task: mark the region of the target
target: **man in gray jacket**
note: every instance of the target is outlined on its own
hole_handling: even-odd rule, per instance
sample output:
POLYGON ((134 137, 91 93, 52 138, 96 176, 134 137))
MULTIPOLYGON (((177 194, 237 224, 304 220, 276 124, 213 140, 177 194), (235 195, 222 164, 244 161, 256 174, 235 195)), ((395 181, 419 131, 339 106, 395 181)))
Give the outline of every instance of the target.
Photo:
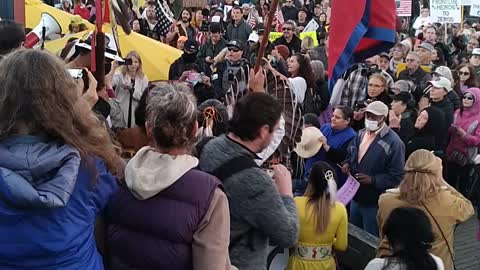
POLYGON ((282 111, 281 107, 277 100, 265 93, 251 93, 238 101, 235 106, 233 116, 229 123, 230 130, 228 134, 211 140, 201 149, 199 166, 201 170, 215 175, 223 182, 225 191, 229 200, 231 223, 230 245, 229 250, 232 263, 241 270, 265 270, 267 265, 267 248, 269 243, 286 248, 295 245, 297 241, 298 227, 296 208, 292 193, 292 185, 291 176, 287 169, 282 165, 273 166, 271 174, 257 166, 253 160, 260 158, 255 154, 268 147, 279 124, 282 111))
POLYGON ((231 12, 232 16, 232 21, 228 24, 226 34, 226 38, 229 40, 239 40, 246 44, 248 40, 249 36, 252 32, 252 31, 251 27, 247 24, 243 18, 243 13, 242 9, 238 6, 234 6, 236 7, 233 7, 231 12))

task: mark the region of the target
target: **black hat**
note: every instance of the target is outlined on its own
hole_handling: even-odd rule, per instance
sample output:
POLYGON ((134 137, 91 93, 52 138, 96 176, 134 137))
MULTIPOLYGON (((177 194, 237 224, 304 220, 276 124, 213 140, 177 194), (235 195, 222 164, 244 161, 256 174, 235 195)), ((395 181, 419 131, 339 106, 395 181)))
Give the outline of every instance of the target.
POLYGON ((401 101, 406 104, 407 104, 412 101, 413 101, 413 97, 412 96, 409 92, 403 91, 402 91, 397 94, 398 95, 393 95, 392 98, 392 100, 397 101, 401 101))
POLYGON ((198 43, 196 41, 192 40, 187 40, 184 45, 184 51, 188 53, 197 53, 198 51, 198 43))
POLYGON ((223 29, 223 27, 221 23, 217 23, 213 22, 211 24, 210 22, 209 31, 212 33, 222 33, 223 29))
POLYGON ((265 31, 264 25, 263 23, 259 23, 257 26, 257 34, 262 35, 265 31))
POLYGON ((244 50, 244 46, 242 42, 239 40, 231 40, 227 45, 228 48, 233 47, 234 47, 242 51, 244 50))

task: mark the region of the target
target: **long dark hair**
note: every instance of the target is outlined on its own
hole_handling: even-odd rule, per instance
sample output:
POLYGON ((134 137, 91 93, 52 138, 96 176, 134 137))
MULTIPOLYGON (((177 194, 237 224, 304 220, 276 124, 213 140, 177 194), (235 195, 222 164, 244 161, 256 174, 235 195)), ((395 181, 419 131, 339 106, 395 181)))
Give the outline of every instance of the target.
POLYGON ((336 185, 337 177, 334 169, 326 162, 321 161, 314 164, 310 172, 308 184, 305 194, 308 198, 307 208, 313 208, 313 216, 315 220, 315 228, 316 232, 321 233, 325 232, 330 221, 330 211, 335 201, 336 185))
POLYGON ((314 88, 315 86, 315 77, 313 73, 309 58, 305 55, 300 53, 295 53, 291 56, 296 58, 299 64, 299 68, 297 76, 304 78, 306 81, 308 88, 314 88))
POLYGON ((390 264, 399 264, 406 267, 405 270, 415 270, 419 269, 426 270, 437 270, 436 263, 428 251, 434 241, 434 236, 431 223, 429 219, 423 211, 417 208, 401 207, 393 210, 383 226, 383 231, 393 249, 393 255, 389 256, 382 270, 391 269, 390 264))

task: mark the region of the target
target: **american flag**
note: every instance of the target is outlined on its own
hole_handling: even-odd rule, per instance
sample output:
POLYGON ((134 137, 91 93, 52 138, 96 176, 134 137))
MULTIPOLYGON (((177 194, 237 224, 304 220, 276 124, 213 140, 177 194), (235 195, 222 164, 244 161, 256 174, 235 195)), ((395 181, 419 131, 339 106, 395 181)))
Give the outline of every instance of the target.
POLYGON ((167 2, 166 4, 166 0, 157 0, 155 8, 156 13, 158 22, 157 23, 157 27, 159 27, 159 32, 161 36, 166 36, 168 32, 169 34, 170 27, 174 22, 173 15, 169 8, 167 2))
POLYGON ((396 12, 398 16, 403 17, 407 17, 411 16, 412 4, 412 0, 396 0, 396 12))
POLYGON ((255 29, 257 23, 255 17, 255 15, 253 13, 252 9, 251 9, 248 16, 247 22, 249 26, 253 29, 255 29))
POLYGON ((282 28, 285 21, 283 16, 282 12, 279 7, 278 7, 275 13, 274 20, 278 21, 277 22, 277 30, 278 32, 282 32, 282 28))

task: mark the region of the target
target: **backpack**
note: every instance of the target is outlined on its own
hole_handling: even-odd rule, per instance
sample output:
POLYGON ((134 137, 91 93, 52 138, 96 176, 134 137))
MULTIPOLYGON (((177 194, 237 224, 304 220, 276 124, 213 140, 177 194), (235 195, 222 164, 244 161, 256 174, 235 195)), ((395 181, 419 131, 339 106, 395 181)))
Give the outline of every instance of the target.
MULTIPOLYGON (((211 172, 206 172, 218 178, 222 183, 224 185, 230 177, 244 170, 255 167, 260 168, 255 162, 252 158, 246 155, 239 155, 241 156, 234 157, 228 160, 223 164, 219 167, 211 172)), ((205 137, 197 143, 196 148, 196 156, 200 159, 203 147, 216 137, 205 137)), ((246 232, 248 240, 248 246, 251 251, 255 251, 253 242, 254 236, 254 231, 252 228, 246 232)), ((237 245, 240 241, 241 237, 230 240, 229 250, 231 251, 233 247, 237 245)))
POLYGON ((319 94, 316 90, 312 88, 308 88, 305 93, 305 97, 303 103, 303 114, 312 113, 317 115, 318 116, 320 115, 322 106, 321 98, 319 94))

